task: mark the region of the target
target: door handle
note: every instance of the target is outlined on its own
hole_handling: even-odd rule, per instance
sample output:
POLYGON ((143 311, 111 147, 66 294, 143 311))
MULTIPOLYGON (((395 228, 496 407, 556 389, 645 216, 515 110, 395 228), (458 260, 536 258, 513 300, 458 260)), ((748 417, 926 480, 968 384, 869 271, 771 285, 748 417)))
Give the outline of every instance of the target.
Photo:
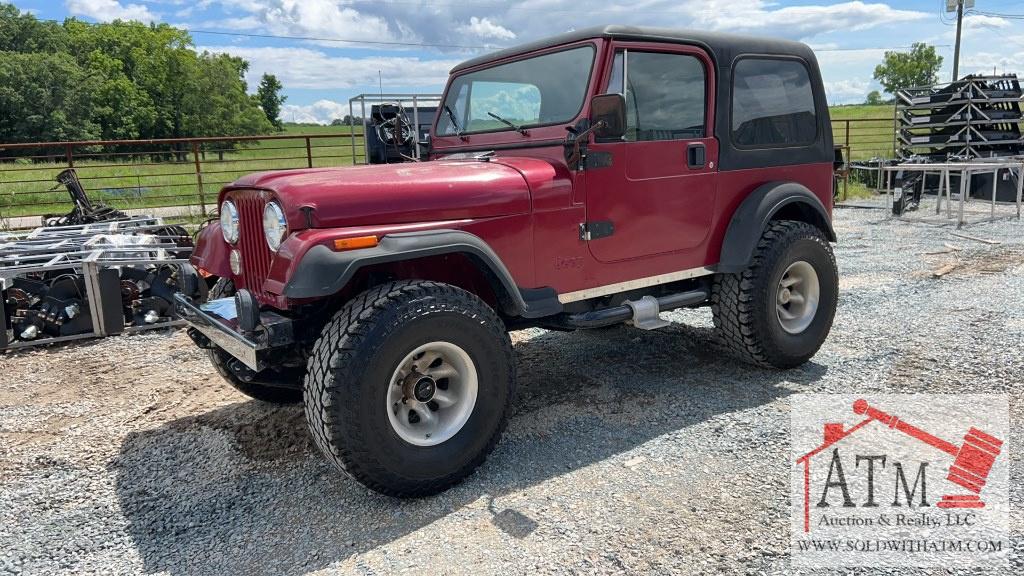
POLYGON ((702 143, 694 143, 687 146, 687 166, 692 169, 696 169, 703 168, 706 163, 706 146, 702 143))

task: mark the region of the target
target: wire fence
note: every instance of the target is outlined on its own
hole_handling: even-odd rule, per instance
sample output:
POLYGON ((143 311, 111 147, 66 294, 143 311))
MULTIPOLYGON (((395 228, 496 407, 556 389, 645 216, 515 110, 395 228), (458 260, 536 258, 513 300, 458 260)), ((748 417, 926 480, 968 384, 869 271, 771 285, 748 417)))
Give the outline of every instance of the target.
POLYGON ((205 216, 222 186, 248 173, 271 170, 322 167, 351 164, 363 158, 362 133, 356 134, 357 145, 352 143, 353 134, 346 130, 330 133, 244 137, 235 137, 0 144, 0 227, 16 228, 27 222, 36 225, 41 215, 66 213, 73 207, 64 186, 55 187, 55 175, 67 168, 75 168, 92 201, 123 210, 175 207, 190 208, 181 212, 205 216))
MULTIPOLYGON (((0 229, 36 226, 41 215, 66 213, 73 208, 64 187, 54 187, 56 174, 67 168, 75 168, 92 200, 122 210, 142 209, 183 208, 180 212, 205 217, 215 201, 219 188, 243 175, 256 171, 333 166, 361 163, 364 155, 364 134, 343 129, 329 132, 293 135, 201 138, 0 144, 0 229)), ((832 120, 834 144, 844 147, 848 160, 864 160, 874 157, 892 158, 893 154, 893 120, 889 118, 832 120)))
POLYGON ((843 146, 848 152, 847 159, 855 161, 866 160, 877 157, 884 158, 893 158, 895 143, 894 118, 864 118, 831 120, 834 144, 838 146, 843 146))

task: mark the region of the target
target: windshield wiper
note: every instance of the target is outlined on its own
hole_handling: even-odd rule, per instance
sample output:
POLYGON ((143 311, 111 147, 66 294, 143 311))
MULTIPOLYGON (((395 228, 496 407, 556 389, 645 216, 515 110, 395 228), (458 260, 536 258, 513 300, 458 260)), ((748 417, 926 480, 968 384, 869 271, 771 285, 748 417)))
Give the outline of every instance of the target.
POLYGON ((524 128, 515 124, 508 120, 490 111, 486 113, 493 118, 515 130, 525 136, 529 135, 528 131, 524 128))
POLYGON ((456 136, 462 136, 462 130, 454 113, 448 104, 444 104, 443 108, 448 116, 452 125, 455 130, 456 136))

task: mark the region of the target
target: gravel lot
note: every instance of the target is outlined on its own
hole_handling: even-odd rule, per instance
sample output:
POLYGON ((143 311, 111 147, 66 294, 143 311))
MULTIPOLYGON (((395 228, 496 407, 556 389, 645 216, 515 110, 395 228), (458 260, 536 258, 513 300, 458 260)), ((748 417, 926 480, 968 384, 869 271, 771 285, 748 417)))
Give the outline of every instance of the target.
MULTIPOLYGON (((627 328, 572 334, 526 331, 515 334, 521 393, 506 435, 491 458, 469 481, 438 497, 404 502, 371 493, 331 470, 312 445, 299 407, 275 408, 242 397, 217 378, 183 333, 154 333, 0 356, 0 574, 115 573, 212 574, 362 574, 685 573, 789 573, 789 395, 802 392, 1009 392, 1013 421, 1021 421, 1024 369, 1024 222, 973 225, 966 233, 1003 242, 995 246, 952 237, 950 228, 884 221, 883 210, 837 210, 841 296, 834 331, 817 357, 801 369, 785 372, 746 368, 709 346, 709 310, 673 313, 688 323, 649 333, 627 328), (959 267, 938 280, 930 272, 953 260, 959 267), (945 242, 963 250, 936 255, 945 242)), ((1014 571, 1024 571, 1024 550, 1020 450, 1010 449, 1014 571)), ((1018 427, 1008 443, 1018 447, 1024 439, 1018 427)))

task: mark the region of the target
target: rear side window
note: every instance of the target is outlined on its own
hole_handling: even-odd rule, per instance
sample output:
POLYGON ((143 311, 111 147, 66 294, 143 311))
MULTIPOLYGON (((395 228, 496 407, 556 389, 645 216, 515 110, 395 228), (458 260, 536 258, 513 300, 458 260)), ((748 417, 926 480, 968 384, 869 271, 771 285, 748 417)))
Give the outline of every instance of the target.
POLYGON ((744 58, 735 63, 733 74, 732 139, 737 146, 752 148, 789 147, 813 144, 817 138, 817 123, 813 91, 806 66, 801 61, 761 58, 744 58))

